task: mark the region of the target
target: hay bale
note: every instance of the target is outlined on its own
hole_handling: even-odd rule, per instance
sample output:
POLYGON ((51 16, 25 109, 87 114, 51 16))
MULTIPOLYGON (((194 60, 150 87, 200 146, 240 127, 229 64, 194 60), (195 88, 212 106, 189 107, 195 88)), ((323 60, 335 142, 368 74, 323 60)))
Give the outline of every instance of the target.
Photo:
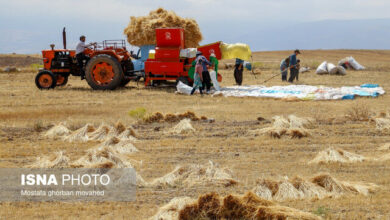
POLYGON ((138 136, 137 132, 132 128, 134 127, 128 127, 126 130, 116 137, 119 139, 123 141, 130 141, 135 142, 137 141, 136 137, 138 136))
POLYGON ((95 131, 95 130, 94 126, 90 124, 86 124, 85 126, 71 133, 70 135, 66 136, 63 137, 63 140, 70 142, 87 142, 89 139, 89 134, 95 131))
POLYGON ((36 161, 32 164, 25 167, 29 168, 65 168, 69 166, 69 158, 63 154, 65 153, 64 152, 60 151, 51 156, 48 156, 38 157, 36 161))
POLYGON ((315 120, 310 118, 301 118, 291 115, 286 118, 282 116, 274 116, 272 126, 268 127, 251 131, 248 133, 255 134, 268 135, 274 138, 280 138, 284 135, 288 135, 292 138, 300 138, 307 137, 311 135, 309 131, 305 128, 313 128, 315 120))
POLYGON ((168 11, 162 8, 150 12, 148 16, 144 16, 138 17, 131 16, 128 26, 124 29, 124 33, 127 37, 127 41, 132 45, 139 46, 151 44, 156 44, 155 29, 158 28, 165 28, 176 27, 183 28, 185 33, 184 35, 185 39, 185 46, 189 48, 193 48, 197 47, 202 39, 203 38, 199 27, 197 23, 194 19, 183 18, 177 15, 172 11, 168 11))
POLYGON ((390 143, 387 143, 382 146, 377 149, 380 151, 386 151, 390 150, 390 143))
POLYGON ((264 199, 259 198, 254 193, 249 192, 242 196, 238 195, 229 195, 222 197, 215 193, 209 193, 202 195, 196 200, 186 197, 175 198, 171 200, 171 202, 160 208, 156 215, 150 218, 154 220, 189 219, 306 219, 304 220, 320 219, 321 218, 312 214, 295 209, 279 205, 264 199))
POLYGON ((237 184, 237 181, 232 177, 232 173, 229 169, 225 168, 221 168, 217 165, 210 161, 208 165, 197 165, 193 164, 181 166, 177 166, 173 171, 159 178, 155 179, 151 182, 150 186, 167 187, 171 187, 184 186, 191 187, 197 185, 207 185, 211 184, 214 185, 218 185, 229 186, 237 184))
POLYGON ((362 162, 368 159, 364 157, 364 156, 348 152, 341 149, 339 149, 329 148, 325 150, 318 153, 316 157, 312 160, 307 163, 310 164, 315 164, 334 163, 349 163, 362 162))
POLYGON ((128 154, 136 152, 138 152, 138 150, 133 144, 131 140, 122 140, 116 137, 111 137, 113 138, 110 138, 101 144, 100 148, 108 147, 112 149, 114 151, 120 154, 128 154))
POLYGON ((304 194, 302 192, 295 188, 293 184, 286 180, 285 180, 279 183, 278 190, 273 197, 274 200, 279 201, 292 200, 304 198, 304 194))
POLYGON ((374 184, 370 183, 360 183, 352 182, 340 181, 334 178, 328 174, 321 174, 316 176, 311 179, 311 182, 323 188, 328 192, 333 194, 334 195, 338 195, 346 193, 351 193, 367 195, 375 190, 378 187, 374 184))
POLYGON ((390 130, 390 119, 386 118, 376 118, 375 120, 376 124, 376 128, 381 131, 390 130))
POLYGON ((175 197, 167 204, 159 208, 158 212, 152 217, 149 219, 154 220, 168 220, 179 219, 179 212, 186 206, 196 201, 196 200, 189 197, 175 197))
POLYGON ((258 196, 265 199, 280 201, 304 199, 311 199, 315 198, 320 199, 332 196, 338 196, 349 193, 368 195, 368 194, 373 192, 377 187, 375 184, 369 183, 339 181, 328 174, 320 174, 308 180, 298 177, 291 179, 285 178, 278 181, 264 178, 257 181, 257 184, 252 191, 258 196))
POLYGON ((95 131, 89 134, 89 140, 103 141, 106 140, 108 135, 113 128, 113 127, 110 126, 105 124, 101 124, 95 131))
POLYGON ((43 136, 53 139, 60 138, 64 136, 69 135, 71 132, 65 125, 64 123, 59 123, 59 124, 54 126, 47 131, 45 132, 43 136))
POLYGON ((182 134, 193 132, 195 131, 191 124, 191 120, 189 119, 183 119, 176 125, 171 129, 170 128, 169 133, 182 134))
POLYGON ((133 168, 132 164, 127 161, 119 154, 111 148, 106 146, 107 147, 96 148, 88 150, 85 155, 80 158, 72 163, 70 165, 75 168, 133 168))

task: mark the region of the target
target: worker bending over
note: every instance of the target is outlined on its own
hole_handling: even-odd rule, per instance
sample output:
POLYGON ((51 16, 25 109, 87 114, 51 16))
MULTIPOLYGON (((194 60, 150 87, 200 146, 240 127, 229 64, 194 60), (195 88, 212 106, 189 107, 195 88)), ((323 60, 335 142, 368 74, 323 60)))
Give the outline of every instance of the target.
POLYGON ((282 79, 282 81, 287 81, 288 70, 290 59, 288 56, 287 58, 286 58, 281 61, 280 68, 282 79))
POLYGON ((203 68, 202 75, 203 88, 206 88, 207 95, 208 94, 210 93, 211 84, 211 80, 210 75, 208 71, 208 66, 209 66, 213 65, 208 61, 206 57, 205 58, 199 50, 197 53, 196 61, 199 62, 199 60, 201 60, 202 68, 203 68))

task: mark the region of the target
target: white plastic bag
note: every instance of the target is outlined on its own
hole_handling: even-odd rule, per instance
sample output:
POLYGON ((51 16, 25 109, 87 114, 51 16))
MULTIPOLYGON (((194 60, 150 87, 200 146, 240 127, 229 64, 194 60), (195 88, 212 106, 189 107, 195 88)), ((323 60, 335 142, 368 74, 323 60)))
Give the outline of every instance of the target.
POLYGON ((363 70, 366 68, 360 64, 359 64, 352 56, 348 58, 349 60, 349 64, 356 70, 363 70))
POLYGON ((198 48, 187 48, 185 49, 181 49, 180 52, 180 57, 185 58, 192 58, 196 57, 197 49, 198 48))
POLYGON ((213 70, 211 71, 210 72, 210 77, 212 81, 214 87, 216 91, 220 91, 220 87, 216 76, 216 72, 213 70))
POLYGON ((327 64, 327 69, 328 73, 333 75, 336 74, 337 74, 338 69, 337 68, 334 64, 330 63, 327 64))
POLYGON ((177 91, 178 93, 190 95, 192 90, 192 87, 189 86, 185 84, 180 81, 179 81, 176 87, 177 87, 177 91))
POLYGON ((326 74, 328 73, 327 68, 327 61, 324 61, 323 63, 319 65, 316 71, 316 74, 326 74))
POLYGON ((342 75, 346 75, 346 69, 345 68, 341 66, 337 66, 338 74, 342 75))

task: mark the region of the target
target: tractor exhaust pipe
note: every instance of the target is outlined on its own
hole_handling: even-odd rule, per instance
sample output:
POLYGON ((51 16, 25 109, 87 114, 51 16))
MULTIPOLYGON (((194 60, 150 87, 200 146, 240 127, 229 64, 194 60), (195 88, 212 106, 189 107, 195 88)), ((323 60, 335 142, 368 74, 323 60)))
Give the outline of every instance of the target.
POLYGON ((66 48, 66 33, 65 28, 64 26, 62 34, 63 36, 63 44, 65 50, 66 48))

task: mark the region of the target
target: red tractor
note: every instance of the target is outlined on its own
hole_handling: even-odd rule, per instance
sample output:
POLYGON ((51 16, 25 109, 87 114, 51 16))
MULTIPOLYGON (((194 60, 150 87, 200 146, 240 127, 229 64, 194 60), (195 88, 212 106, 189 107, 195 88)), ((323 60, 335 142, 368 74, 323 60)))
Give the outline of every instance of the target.
MULTIPOLYGON (((95 44, 92 48, 87 48, 84 52, 89 59, 84 65, 85 73, 85 78, 90 86, 91 88, 101 90, 111 90, 125 85, 131 80, 138 80, 142 77, 142 73, 134 71, 133 64, 130 57, 130 53, 126 49, 126 44, 124 40, 106 40, 99 44, 95 44)), ((41 89, 49 89, 66 85, 69 75, 81 76, 81 71, 76 58, 75 50, 66 49, 66 38, 65 27, 63 33, 63 37, 64 49, 54 49, 54 45, 50 45, 51 49, 42 51, 44 68, 40 70, 35 79, 36 86, 41 89)))

